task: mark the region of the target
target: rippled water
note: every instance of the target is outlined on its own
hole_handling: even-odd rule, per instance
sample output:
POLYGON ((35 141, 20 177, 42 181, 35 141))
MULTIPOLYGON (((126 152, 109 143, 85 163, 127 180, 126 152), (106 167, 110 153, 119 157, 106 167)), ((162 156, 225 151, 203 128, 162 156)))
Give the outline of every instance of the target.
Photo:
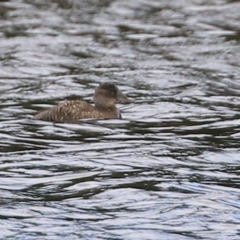
POLYGON ((192 1, 186 0, 136 0, 44 1, 14 0, 0 2, 0 110, 0 172, 1 176, 0 239, 113 239, 172 240, 209 239, 213 240, 240 239, 240 154, 239 149, 240 127, 240 47, 239 2, 231 0, 192 1), (36 112, 68 99, 83 99, 91 101, 94 88, 102 81, 113 81, 130 98, 135 99, 135 103, 119 106, 122 111, 123 120, 84 121, 80 124, 54 124, 30 119, 36 112))

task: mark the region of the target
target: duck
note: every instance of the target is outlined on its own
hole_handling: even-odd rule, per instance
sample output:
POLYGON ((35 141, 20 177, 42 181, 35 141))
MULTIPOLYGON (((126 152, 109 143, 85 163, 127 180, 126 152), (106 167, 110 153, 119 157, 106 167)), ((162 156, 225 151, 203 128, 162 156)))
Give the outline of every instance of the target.
POLYGON ((58 104, 50 108, 37 113, 33 118, 35 120, 40 120, 53 122, 57 123, 68 122, 76 122, 82 119, 118 119, 122 118, 120 112, 116 106, 116 102, 123 103, 133 103, 128 97, 123 94, 115 84, 108 82, 104 82, 99 84, 99 85, 95 90, 93 98, 94 106, 85 101, 81 100, 75 100, 65 101, 58 104))

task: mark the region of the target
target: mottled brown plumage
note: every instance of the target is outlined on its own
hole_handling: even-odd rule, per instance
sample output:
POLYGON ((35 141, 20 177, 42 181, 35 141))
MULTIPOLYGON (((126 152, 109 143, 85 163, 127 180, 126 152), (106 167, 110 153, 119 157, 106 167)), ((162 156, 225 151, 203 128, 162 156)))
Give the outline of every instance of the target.
POLYGON ((121 118, 120 112, 118 110, 115 105, 116 101, 123 103, 127 103, 131 102, 127 97, 123 95, 121 91, 117 87, 117 86, 111 83, 101 83, 96 89, 94 95, 94 106, 89 104, 85 101, 78 100, 70 101, 66 101, 59 104, 51 108, 38 113, 34 117, 34 119, 49 121, 56 122, 75 122, 81 119, 93 118, 98 119, 104 119, 121 118))

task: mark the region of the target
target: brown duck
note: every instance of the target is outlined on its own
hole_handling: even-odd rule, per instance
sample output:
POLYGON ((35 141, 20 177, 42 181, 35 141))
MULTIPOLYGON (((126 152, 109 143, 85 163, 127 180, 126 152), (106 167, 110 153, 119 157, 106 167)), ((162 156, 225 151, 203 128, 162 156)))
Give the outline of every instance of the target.
POLYGON ((78 100, 66 101, 59 104, 41 112, 37 113, 34 117, 34 119, 56 122, 75 122, 81 119, 95 118, 96 119, 108 119, 121 118, 120 112, 115 105, 116 102, 124 103, 128 103, 132 102, 120 91, 116 85, 111 83, 106 82, 101 84, 96 88, 93 99, 94 106, 85 101, 78 100))

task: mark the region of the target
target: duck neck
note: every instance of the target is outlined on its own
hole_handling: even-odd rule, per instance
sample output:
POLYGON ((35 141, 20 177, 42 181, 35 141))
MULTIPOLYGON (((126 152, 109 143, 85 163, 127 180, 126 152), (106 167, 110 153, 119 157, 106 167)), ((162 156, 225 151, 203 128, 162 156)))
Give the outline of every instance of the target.
POLYGON ((98 102, 99 103, 96 103, 94 104, 96 109, 100 111, 112 111, 116 109, 116 106, 114 105, 110 105, 102 104, 98 102))
POLYGON ((101 111, 107 111, 111 110, 116 109, 115 105, 115 101, 111 99, 99 98, 98 99, 94 99, 94 102, 95 108, 101 111))

